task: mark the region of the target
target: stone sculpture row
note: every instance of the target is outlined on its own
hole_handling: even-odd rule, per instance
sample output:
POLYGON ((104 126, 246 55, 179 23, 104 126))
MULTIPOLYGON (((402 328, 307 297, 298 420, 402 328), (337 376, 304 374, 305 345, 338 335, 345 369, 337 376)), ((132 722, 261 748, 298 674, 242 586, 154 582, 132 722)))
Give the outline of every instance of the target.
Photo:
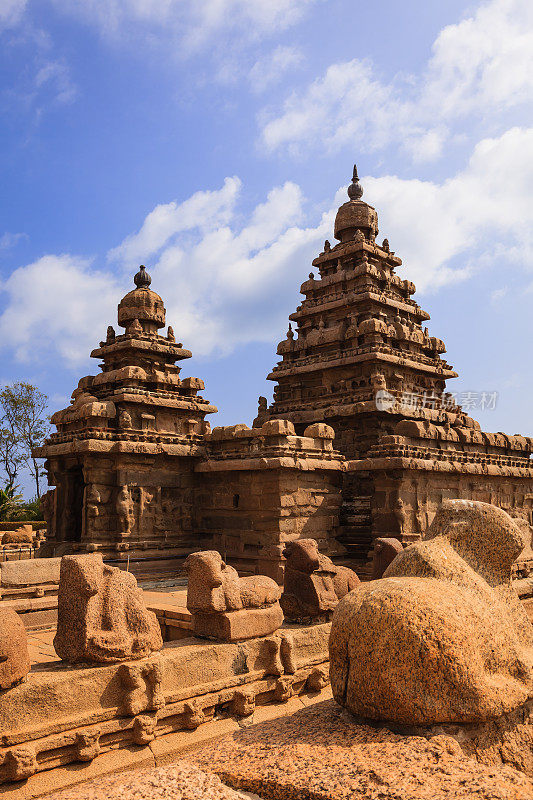
MULTIPOLYGON (((502 510, 489 504, 462 500, 444 501, 423 539, 403 549, 397 541, 384 539, 376 543, 374 568, 377 579, 361 584, 353 571, 333 565, 330 559, 320 554, 316 540, 300 539, 286 545, 284 588, 265 576, 240 577, 216 551, 193 553, 186 561, 189 583, 187 602, 196 635, 221 641, 240 641, 251 637, 271 637, 272 656, 287 672, 294 671, 290 628, 277 632, 285 617, 292 622, 324 621, 332 617, 330 644, 330 672, 334 699, 359 717, 403 725, 468 724, 496 718, 520 708, 533 698, 533 627, 511 585, 511 567, 523 547, 523 529, 502 510)), ((146 608, 133 575, 104 564, 100 554, 63 557, 58 602, 59 622, 54 644, 59 656, 69 662, 101 663, 137 659, 163 648, 157 617, 146 608)), ((19 617, 11 609, 0 609, 0 689, 6 689, 23 680, 30 668, 25 632, 19 617)))
MULTIPOLYGON (((185 563, 188 579, 187 606, 192 615, 194 635, 226 642, 269 636, 281 627, 285 616, 292 621, 307 622, 329 620, 336 605, 359 582, 355 573, 347 568, 334 566, 330 559, 320 554, 315 539, 304 539, 290 543, 285 550, 287 561, 285 585, 283 589, 270 577, 259 575, 241 578, 235 569, 225 564, 217 550, 191 554, 185 563)), ((133 574, 104 563, 100 553, 64 556, 61 560, 58 596, 58 623, 53 645, 61 660, 70 663, 108 663, 142 658, 161 649, 163 644, 160 628, 156 615, 145 607, 142 593, 133 574)), ((1 609, 0 614, 0 689, 7 689, 24 679, 30 668, 26 633, 19 616, 12 609, 1 609)), ((283 658, 290 647, 288 634, 278 637, 276 658, 283 658)))

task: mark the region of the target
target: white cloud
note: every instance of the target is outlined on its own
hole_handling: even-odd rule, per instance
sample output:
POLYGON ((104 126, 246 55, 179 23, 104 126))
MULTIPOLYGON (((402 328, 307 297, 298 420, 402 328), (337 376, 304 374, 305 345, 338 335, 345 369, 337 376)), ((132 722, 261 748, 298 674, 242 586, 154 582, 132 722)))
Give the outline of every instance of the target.
POLYGON ((509 292, 509 286, 505 286, 494 290, 491 293, 491 303, 496 306, 500 303, 501 300, 507 296, 509 292))
POLYGON ((290 70, 297 69, 301 64, 303 60, 303 53, 296 47, 278 45, 273 51, 262 58, 257 60, 251 69, 249 75, 249 80, 252 90, 256 93, 261 93, 275 84, 290 70))
POLYGON ((184 229, 177 216, 174 233, 167 227, 160 241, 164 240, 152 269, 153 287, 164 296, 169 321, 174 320, 175 333, 199 355, 230 351, 240 342, 269 340, 276 329, 285 324, 289 299, 294 287, 306 275, 300 271, 311 260, 314 251, 328 229, 328 222, 324 219, 315 227, 307 229, 296 226, 302 217, 302 196, 299 187, 290 182, 270 192, 265 202, 256 206, 243 224, 239 224, 240 216, 235 209, 235 197, 228 194, 226 208, 220 207, 218 213, 221 220, 226 215, 226 221, 210 227, 205 225, 205 210, 201 209, 196 218, 191 217, 188 228, 184 229))
POLYGON ((75 99, 77 91, 75 86, 71 79, 69 67, 62 61, 55 60, 45 62, 37 71, 34 80, 35 89, 39 92, 47 89, 51 94, 55 102, 61 105, 70 103, 75 99))
POLYGON ((533 129, 513 128, 500 137, 482 140, 475 148, 466 168, 441 184, 428 181, 404 180, 394 176, 364 179, 365 199, 379 210, 381 231, 404 261, 409 275, 420 291, 430 291, 450 282, 463 279, 478 269, 491 266, 497 259, 523 268, 531 264, 533 251, 531 232, 533 221, 532 187, 533 183, 533 129))
POLYGON ((61 10, 81 16, 101 29, 104 34, 121 38, 140 35, 147 39, 153 35, 176 38, 189 54, 203 47, 219 34, 236 30, 249 41, 283 30, 297 22, 308 7, 318 0, 193 0, 93 0, 53 0, 61 10))
POLYGON ((26 5, 26 0, 0 0, 0 30, 4 27, 9 27, 17 24, 20 20, 24 12, 26 5))
POLYGON ((28 238, 26 233, 17 233, 5 232, 0 238, 0 251, 4 251, 9 250, 17 246, 20 241, 28 238))
POLYGON ((44 353, 53 351, 70 365, 78 363, 86 358, 90 349, 98 345, 94 340, 98 324, 116 315, 116 303, 122 289, 114 276, 92 268, 91 261, 69 255, 47 255, 30 264, 15 270, 0 288, 0 296, 7 294, 7 305, 0 317, 0 343, 11 350, 18 360, 27 362, 40 359, 44 353))
POLYGON ((391 143, 398 144, 416 160, 428 160, 438 156, 458 119, 471 114, 484 119, 524 107, 533 100, 533 4, 528 0, 492 0, 480 5, 474 15, 442 30, 434 42, 432 55, 421 76, 399 74, 390 82, 383 82, 369 61, 356 59, 331 65, 324 74, 302 91, 292 93, 286 100, 281 114, 264 112, 260 119, 262 144, 270 150, 287 146, 292 153, 315 147, 325 147, 332 151, 356 140, 359 150, 378 150, 391 143))
MULTIPOLYGON (((148 262, 154 289, 162 295, 167 308, 167 319, 180 339, 198 355, 227 353, 240 344, 282 338, 288 313, 295 309, 298 284, 307 277, 312 260, 326 237, 331 238, 334 214, 346 195, 340 190, 331 209, 306 226, 301 188, 290 182, 271 190, 265 200, 243 217, 239 209, 240 180, 229 177, 218 191, 198 192, 183 202, 157 206, 145 219, 139 230, 108 254, 116 269, 95 269, 91 261, 69 255, 44 257, 15 271, 0 289, 6 295, 5 310, 0 316, 0 346, 12 350, 19 359, 63 358, 72 365, 84 360, 110 323, 116 322, 116 302, 131 287, 131 277, 140 261, 148 262)), ((426 293, 498 264, 505 272, 520 269, 531 281, 533 204, 530 197, 533 184, 533 129, 514 128, 497 138, 485 139, 477 144, 466 167, 443 183, 401 179, 395 176, 364 177, 365 199, 379 210, 381 233, 405 262, 399 273, 415 281, 419 290, 426 293)))
POLYGON ((204 231, 227 223, 232 217, 236 200, 241 186, 241 181, 236 177, 226 179, 221 190, 215 191, 199 191, 182 203, 173 202, 159 205, 146 217, 141 228, 137 233, 127 237, 118 247, 110 251, 109 256, 110 260, 120 260, 131 264, 137 261, 147 260, 164 246, 171 237, 179 233, 197 228, 204 231))
POLYGON ((306 275, 305 271, 319 243, 331 226, 332 220, 325 217, 313 228, 296 227, 302 216, 302 196, 299 187, 291 183, 273 189, 264 202, 257 205, 244 222, 235 207, 240 181, 229 177, 218 191, 197 193, 182 203, 172 203, 157 207, 146 218, 139 231, 109 253, 111 260, 120 262, 119 273, 94 268, 92 261, 69 255, 49 255, 16 270, 0 288, 0 298, 5 295, 5 309, 0 316, 0 347, 9 348, 19 360, 41 359, 46 354, 64 359, 71 366, 83 362, 100 337, 104 336, 107 325, 116 323, 116 302, 131 287, 131 278, 139 261, 148 261, 147 254, 154 257, 149 268, 153 278, 153 287, 165 300, 168 322, 174 326, 177 336, 200 355, 215 352, 227 352, 240 342, 267 340, 285 325, 295 288, 306 275))

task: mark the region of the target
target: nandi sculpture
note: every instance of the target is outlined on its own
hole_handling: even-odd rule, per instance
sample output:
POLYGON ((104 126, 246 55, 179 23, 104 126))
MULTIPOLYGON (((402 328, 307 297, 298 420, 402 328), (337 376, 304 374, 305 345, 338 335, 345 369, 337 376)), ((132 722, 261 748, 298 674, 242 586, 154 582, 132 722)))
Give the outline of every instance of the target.
POLYGON ((63 660, 73 663, 80 661, 102 663, 143 657, 162 648, 163 644, 159 624, 155 615, 146 609, 141 592, 137 587, 137 581, 131 573, 104 564, 100 553, 91 555, 65 556, 61 560, 58 600, 58 622, 54 645, 56 652, 63 660))
POLYGON ((284 548, 284 554, 287 560, 285 567, 283 593, 280 601, 285 617, 295 621, 312 619, 317 620, 326 620, 330 618, 340 599, 359 585, 359 579, 355 572, 347 567, 337 566, 326 556, 320 554, 317 541, 313 539, 300 539, 291 542, 284 548))
POLYGON ((374 545, 372 561, 372 580, 380 579, 397 555, 403 551, 402 543, 397 538, 382 537, 374 539, 374 545))
POLYGON ((533 696, 533 628, 511 584, 511 567, 523 548, 523 534, 512 518, 501 509, 486 503, 462 500, 447 500, 442 504, 423 540, 412 544, 396 556, 381 579, 363 584, 340 602, 334 614, 330 639, 330 673, 334 699, 360 717, 402 724, 431 725, 443 723, 475 723, 499 717, 521 706, 533 696))
POLYGON ((255 576, 240 578, 236 570, 226 565, 217 551, 205 551, 191 554, 185 561, 185 567, 188 577, 187 607, 192 614, 195 635, 223 641, 237 641, 271 634, 283 624, 283 614, 278 601, 281 593, 281 588, 271 579, 266 576, 255 576))

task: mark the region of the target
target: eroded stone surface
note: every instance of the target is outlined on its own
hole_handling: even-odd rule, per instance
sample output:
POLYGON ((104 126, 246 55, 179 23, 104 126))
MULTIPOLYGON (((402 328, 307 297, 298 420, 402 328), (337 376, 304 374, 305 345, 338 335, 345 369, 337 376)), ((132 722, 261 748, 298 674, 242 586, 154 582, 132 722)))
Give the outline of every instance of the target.
POLYGON ((297 800, 307 797, 317 800, 352 800, 360 798, 387 800, 529 800, 533 795, 533 783, 522 773, 495 760, 490 767, 466 756, 454 736, 435 733, 427 737, 394 733, 386 728, 358 723, 331 700, 296 713, 286 718, 248 728, 209 745, 191 755, 191 759, 203 769, 213 770, 229 785, 255 792, 265 798, 297 800))
POLYGON ((171 766, 112 776, 87 783, 49 796, 51 800, 205 800, 242 800, 242 795, 222 784, 218 776, 203 770, 186 761, 179 761, 171 766))
POLYGON ((30 670, 30 662, 28 654, 27 637, 26 631, 20 618, 14 610, 7 608, 0 608, 0 690, 8 689, 23 680, 30 670))
POLYGON ((520 530, 504 511, 488 504, 456 500, 444 502, 424 540, 412 545, 396 557, 382 579, 361 586, 341 601, 334 615, 330 639, 331 682, 335 700, 357 714, 371 719, 427 725, 443 722, 476 722, 500 716, 524 704, 533 692, 533 628, 511 586, 511 566, 523 545, 520 530))
POLYGON ((146 609, 141 592, 133 575, 111 566, 104 565, 101 554, 75 556, 64 556, 61 563, 58 603, 58 624, 54 644, 56 652, 62 659, 73 663, 82 661, 99 663, 142 657, 163 647, 159 624, 155 615, 146 609))

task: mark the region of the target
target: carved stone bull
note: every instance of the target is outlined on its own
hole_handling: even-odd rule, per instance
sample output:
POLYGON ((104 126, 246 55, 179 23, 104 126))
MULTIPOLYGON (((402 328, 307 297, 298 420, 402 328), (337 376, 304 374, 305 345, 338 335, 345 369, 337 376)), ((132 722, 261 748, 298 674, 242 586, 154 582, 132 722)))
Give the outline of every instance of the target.
POLYGON ((192 614, 195 634, 201 636, 230 641, 268 635, 282 625, 283 615, 278 601, 282 590, 272 579, 265 576, 255 576, 240 578, 236 570, 230 566, 226 565, 218 551, 205 551, 191 554, 184 562, 188 578, 187 607, 192 614))
POLYGON ((359 585, 359 578, 353 570, 343 566, 337 566, 326 556, 320 554, 317 541, 313 539, 300 539, 291 542, 285 547, 284 554, 287 560, 285 565, 284 586, 281 603, 285 616, 293 620, 320 619, 329 619, 340 599, 359 585))

